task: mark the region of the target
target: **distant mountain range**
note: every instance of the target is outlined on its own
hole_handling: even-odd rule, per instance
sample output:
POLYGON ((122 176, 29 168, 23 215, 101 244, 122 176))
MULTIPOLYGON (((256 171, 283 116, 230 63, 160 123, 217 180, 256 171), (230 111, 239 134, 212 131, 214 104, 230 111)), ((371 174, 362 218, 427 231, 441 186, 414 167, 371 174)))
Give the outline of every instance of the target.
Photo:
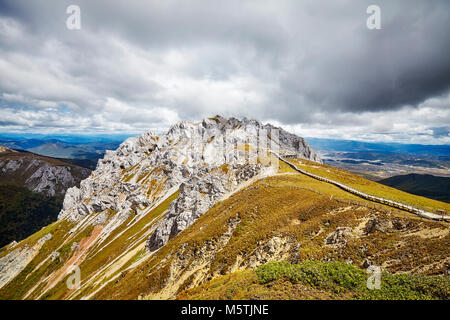
POLYGON ((52 136, 34 135, 0 134, 0 144, 11 149, 29 151, 41 155, 56 158, 67 159, 66 161, 91 169, 95 169, 98 159, 102 159, 106 150, 115 150, 119 145, 127 136, 116 135, 108 136, 99 136, 95 135, 89 136, 52 136))
POLYGON ((341 140, 318 138, 306 138, 307 140, 316 150, 330 152, 330 151, 353 152, 361 153, 362 152, 373 153, 410 155, 419 156, 417 155, 436 157, 443 157, 443 159, 450 157, 450 145, 432 145, 410 144, 379 142, 365 142, 349 140, 341 140))
POLYGON ((324 163, 353 172, 391 187, 414 194, 450 203, 450 145, 430 145, 387 143, 375 143, 347 140, 336 140, 330 139, 308 138, 308 142, 321 153, 324 163))
POLYGON ((403 175, 411 173, 423 174, 427 174, 450 177, 450 145, 426 145, 391 143, 370 143, 357 141, 309 138, 307 140, 320 154, 325 163, 346 170, 353 172, 375 181, 398 175, 403 175))
POLYGON ((379 181, 379 183, 414 194, 450 203, 450 178, 446 177, 439 177, 431 175, 413 174, 404 175, 396 176, 385 179, 379 181))

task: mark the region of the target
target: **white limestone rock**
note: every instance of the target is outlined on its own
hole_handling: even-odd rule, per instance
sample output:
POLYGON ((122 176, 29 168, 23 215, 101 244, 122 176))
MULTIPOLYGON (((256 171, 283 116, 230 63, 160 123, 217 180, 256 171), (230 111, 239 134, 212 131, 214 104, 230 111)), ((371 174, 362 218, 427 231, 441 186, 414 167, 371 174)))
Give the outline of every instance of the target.
POLYGON ((75 166, 58 164, 53 163, 54 160, 29 153, 23 153, 15 151, 2 152, 0 163, 0 179, 12 181, 27 188, 31 191, 41 193, 48 196, 64 195, 67 189, 78 184, 82 180, 88 177, 90 173, 89 169, 75 166))
POLYGON ((168 191, 179 187, 179 196, 170 206, 160 224, 148 241, 148 248, 156 249, 163 245, 171 238, 192 224, 195 220, 209 209, 225 194, 234 190, 242 183, 262 172, 270 165, 255 161, 257 157, 265 156, 257 152, 262 144, 257 141, 258 136, 263 136, 271 148, 276 148, 280 154, 293 154, 306 159, 320 162, 320 158, 303 139, 271 125, 264 125, 256 120, 216 117, 197 123, 182 121, 172 126, 165 135, 158 136, 151 132, 125 140, 116 151, 107 151, 103 159, 99 160, 96 170, 77 187, 70 188, 66 194, 62 210, 57 218, 78 221, 93 213, 109 213, 101 218, 88 222, 94 224, 100 222, 105 225, 102 232, 102 238, 116 228, 132 214, 140 214, 166 196, 168 191), (246 149, 254 151, 249 155, 244 154, 246 149))
POLYGON ((46 241, 50 240, 52 236, 51 234, 48 234, 38 240, 36 244, 32 245, 25 245, 17 248, 13 250, 0 259, 0 289, 7 284, 13 279, 32 261, 46 241))

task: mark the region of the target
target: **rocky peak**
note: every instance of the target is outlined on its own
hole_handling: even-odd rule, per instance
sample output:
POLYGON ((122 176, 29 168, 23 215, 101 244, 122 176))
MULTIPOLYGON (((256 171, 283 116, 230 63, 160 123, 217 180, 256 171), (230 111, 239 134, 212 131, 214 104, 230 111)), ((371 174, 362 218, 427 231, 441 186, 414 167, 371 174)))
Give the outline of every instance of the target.
MULTIPOLYGON (((148 241, 148 247, 152 250, 159 248, 171 238, 189 226, 218 201, 250 179, 273 173, 273 157, 268 151, 292 154, 314 161, 320 161, 319 157, 302 138, 268 124, 264 125, 255 120, 228 118, 217 116, 197 123, 182 121, 175 124, 165 134, 158 136, 151 132, 125 140, 116 151, 107 151, 104 158, 100 160, 95 171, 77 187, 68 190, 59 219, 79 221, 93 213, 101 213, 103 218, 99 219, 106 224, 103 230, 111 231, 129 218, 133 214, 139 215, 150 210, 158 203, 178 190, 179 194, 177 199, 173 201, 162 220, 148 241)), ((95 224, 98 219, 92 219, 95 224)))
POLYGON ((51 196, 64 195, 67 189, 80 183, 80 181, 88 177, 90 173, 89 169, 70 164, 53 158, 41 156, 30 152, 25 152, 13 150, 4 147, 0 147, 0 184, 4 185, 9 184, 23 186, 34 192, 42 193, 47 196, 51 196))

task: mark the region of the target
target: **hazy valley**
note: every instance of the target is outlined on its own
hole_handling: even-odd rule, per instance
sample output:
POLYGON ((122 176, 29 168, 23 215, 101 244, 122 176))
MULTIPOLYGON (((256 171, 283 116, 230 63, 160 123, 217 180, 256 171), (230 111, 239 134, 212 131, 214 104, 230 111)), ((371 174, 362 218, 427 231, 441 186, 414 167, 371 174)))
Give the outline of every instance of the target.
POLYGON ((422 145, 391 143, 372 143, 356 141, 310 138, 308 140, 311 144, 321 155, 324 162, 333 166, 356 173, 372 180, 376 181, 399 175, 403 175, 412 173, 423 174, 428 174, 445 177, 450 177, 450 146, 444 145, 422 145))

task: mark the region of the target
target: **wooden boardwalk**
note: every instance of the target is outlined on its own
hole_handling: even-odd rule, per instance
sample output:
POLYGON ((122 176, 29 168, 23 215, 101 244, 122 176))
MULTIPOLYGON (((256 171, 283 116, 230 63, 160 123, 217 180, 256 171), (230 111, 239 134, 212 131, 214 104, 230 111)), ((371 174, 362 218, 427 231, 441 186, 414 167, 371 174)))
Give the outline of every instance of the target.
POLYGON ((276 157, 288 165, 295 170, 301 173, 318 180, 332 184, 346 191, 366 200, 382 204, 402 210, 415 214, 421 217, 433 220, 442 221, 450 221, 450 216, 446 215, 441 215, 426 211, 394 201, 387 199, 366 194, 362 192, 350 187, 336 181, 319 176, 311 173, 299 168, 295 165, 291 163, 284 158, 275 153, 273 153, 276 157))

